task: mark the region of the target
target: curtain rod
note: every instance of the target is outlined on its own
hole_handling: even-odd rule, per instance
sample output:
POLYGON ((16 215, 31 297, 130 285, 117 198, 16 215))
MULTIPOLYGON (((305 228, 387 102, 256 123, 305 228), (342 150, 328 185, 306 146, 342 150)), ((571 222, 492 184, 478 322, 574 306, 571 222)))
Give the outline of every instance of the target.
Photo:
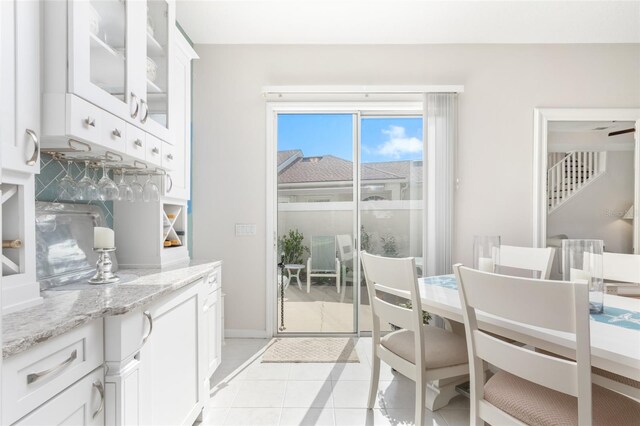
POLYGON ((412 94, 435 93, 464 93, 464 86, 460 85, 423 85, 421 86, 267 86, 263 87, 262 91, 264 95, 273 94, 412 94))

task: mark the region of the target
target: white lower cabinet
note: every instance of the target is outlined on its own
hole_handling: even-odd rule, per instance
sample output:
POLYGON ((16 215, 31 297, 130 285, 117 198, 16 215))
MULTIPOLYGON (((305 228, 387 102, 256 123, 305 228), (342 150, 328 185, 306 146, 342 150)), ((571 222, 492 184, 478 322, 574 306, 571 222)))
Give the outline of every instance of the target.
POLYGON ((122 315, 105 318, 105 355, 108 371, 106 378, 106 425, 171 425, 192 424, 203 412, 208 395, 206 386, 208 382, 207 349, 208 345, 205 327, 204 305, 210 288, 205 278, 199 280, 145 308, 122 315))
POLYGON ((103 382, 103 368, 100 367, 29 414, 14 424, 21 426, 63 425, 84 426, 99 426, 104 425, 104 408, 105 398, 103 382))
POLYGON ((203 308, 204 316, 204 327, 206 332, 207 350, 207 373, 205 386, 209 386, 209 380, 221 362, 222 356, 223 317, 223 300, 221 286, 221 268, 217 267, 209 276, 207 280, 209 285, 209 294, 203 308))

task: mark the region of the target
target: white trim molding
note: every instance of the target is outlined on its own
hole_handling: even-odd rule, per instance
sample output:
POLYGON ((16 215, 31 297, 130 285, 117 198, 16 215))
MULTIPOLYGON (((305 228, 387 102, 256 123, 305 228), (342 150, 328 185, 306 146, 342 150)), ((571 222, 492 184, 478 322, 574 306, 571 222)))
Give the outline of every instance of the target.
POLYGON ((412 94, 435 93, 464 93, 464 85, 397 85, 392 85, 370 86, 364 85, 360 86, 342 85, 333 86, 315 85, 304 85, 302 86, 265 86, 262 90, 265 95, 272 94, 280 95, 281 94, 384 94, 412 94))
MULTIPOLYGON (((640 199, 640 108, 595 108, 591 109, 577 108, 534 108, 533 191, 533 247, 546 247, 547 231, 547 204, 548 200, 546 180, 547 179, 548 125, 549 121, 632 121, 636 122, 634 164, 635 171, 634 196, 634 205, 638 207, 640 199)), ((638 244, 640 240, 640 226, 637 214, 634 221, 634 253, 638 253, 638 244)))

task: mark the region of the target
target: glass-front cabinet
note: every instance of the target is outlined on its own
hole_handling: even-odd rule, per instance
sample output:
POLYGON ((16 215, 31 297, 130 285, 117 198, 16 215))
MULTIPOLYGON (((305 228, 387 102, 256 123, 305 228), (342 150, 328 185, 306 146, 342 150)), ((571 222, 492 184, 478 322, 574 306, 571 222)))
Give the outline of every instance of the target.
POLYGON ((69 1, 70 46, 69 91, 164 140, 169 140, 168 93, 169 72, 167 59, 170 49, 170 41, 175 29, 175 4, 173 0, 91 0, 87 1, 69 1))

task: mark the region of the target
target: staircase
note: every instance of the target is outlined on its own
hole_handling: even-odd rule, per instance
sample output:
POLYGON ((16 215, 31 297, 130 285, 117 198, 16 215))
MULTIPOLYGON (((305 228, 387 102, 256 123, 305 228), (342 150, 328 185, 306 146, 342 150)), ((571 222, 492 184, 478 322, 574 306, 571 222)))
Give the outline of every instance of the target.
MULTIPOLYGON (((548 213, 552 213, 563 205, 570 199, 602 175, 606 170, 606 152, 582 151, 574 151, 567 154, 554 164, 548 169, 547 180, 548 208, 548 213)), ((555 158, 550 155, 550 159, 555 158)))

